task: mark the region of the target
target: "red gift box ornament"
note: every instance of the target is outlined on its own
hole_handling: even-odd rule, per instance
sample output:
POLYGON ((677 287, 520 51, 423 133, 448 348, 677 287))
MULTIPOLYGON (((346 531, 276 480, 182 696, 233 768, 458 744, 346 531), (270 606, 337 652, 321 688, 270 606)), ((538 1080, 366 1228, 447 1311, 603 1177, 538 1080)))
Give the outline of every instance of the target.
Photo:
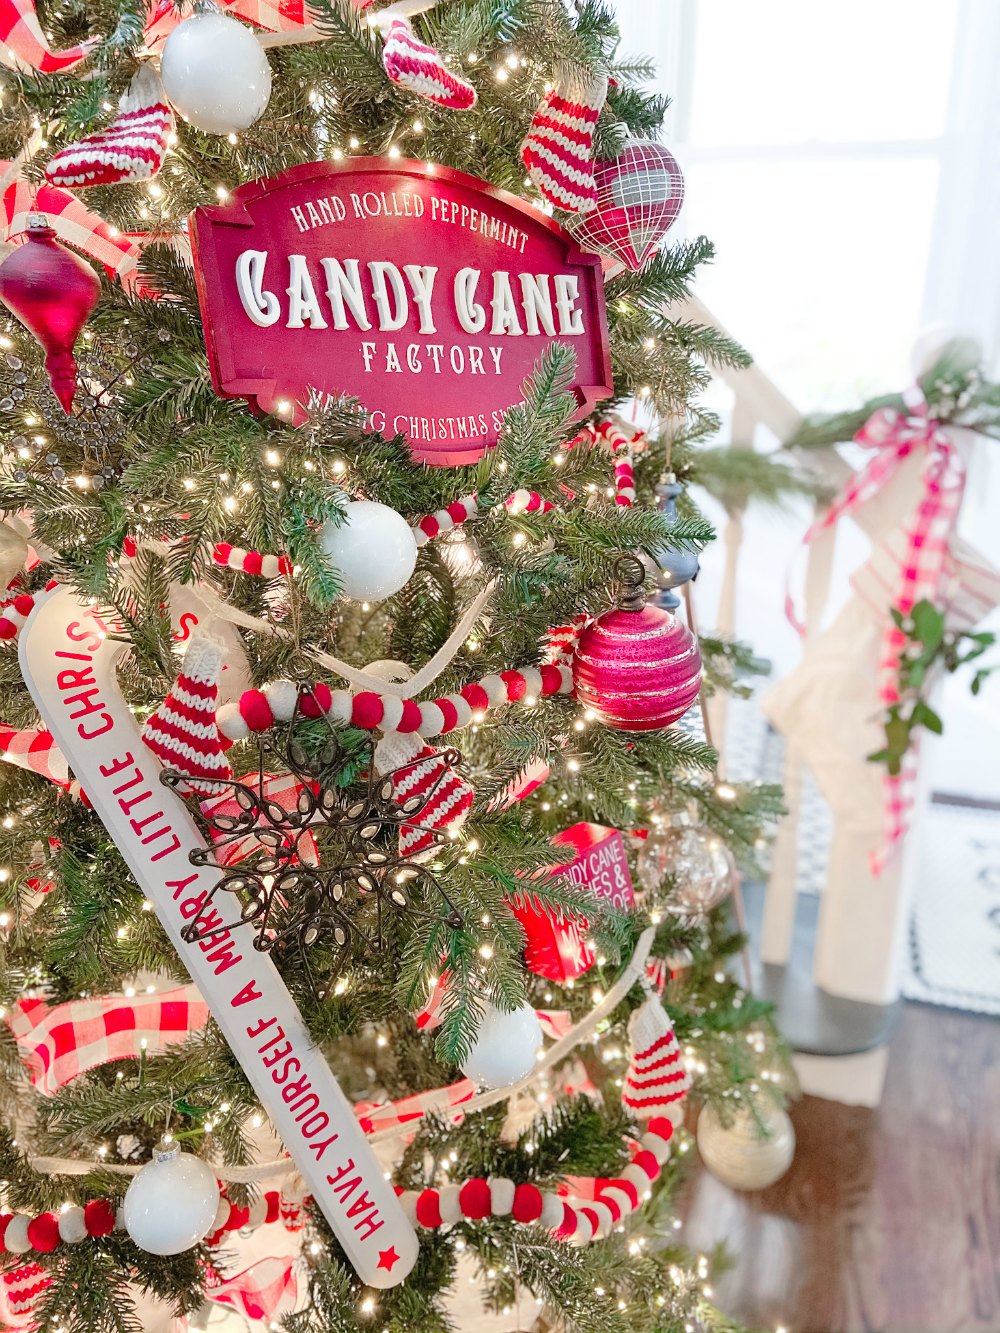
MULTIPOLYGON (((582 821, 552 838, 552 844, 573 850, 572 859, 551 871, 593 897, 603 900, 619 910, 629 910, 635 902, 622 835, 617 829, 582 821)), ((535 898, 527 894, 509 904, 527 934, 525 965, 535 974, 560 982, 580 976, 593 965, 595 956, 588 941, 589 923, 585 915, 575 913, 556 918, 549 915, 535 898)))
POLYGON ((34 336, 46 353, 45 365, 55 395, 66 413, 70 412, 77 387, 77 367, 72 349, 100 296, 100 281, 88 263, 57 241, 56 234, 42 214, 32 214, 29 218, 25 244, 19 247, 0 264, 0 300, 34 336))

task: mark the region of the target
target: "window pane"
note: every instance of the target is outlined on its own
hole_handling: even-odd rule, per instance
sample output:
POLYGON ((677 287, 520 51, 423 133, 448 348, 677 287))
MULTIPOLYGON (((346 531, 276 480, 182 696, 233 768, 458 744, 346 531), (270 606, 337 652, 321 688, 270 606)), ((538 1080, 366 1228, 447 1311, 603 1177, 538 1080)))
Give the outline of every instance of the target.
POLYGON ((689 234, 705 233, 717 244, 718 260, 701 271, 696 291, 715 316, 751 349, 763 369, 803 411, 836 407, 908 382, 910 346, 918 329, 938 172, 936 160, 890 157, 797 162, 696 162, 687 166, 686 228, 689 234))
MULTIPOLYGON (((841 0, 829 5, 799 0, 699 0, 692 7, 695 24, 695 60, 690 75, 690 141, 700 146, 932 138, 943 134, 958 0, 841 0)), ((625 0, 621 7, 628 10, 636 0, 625 0)))

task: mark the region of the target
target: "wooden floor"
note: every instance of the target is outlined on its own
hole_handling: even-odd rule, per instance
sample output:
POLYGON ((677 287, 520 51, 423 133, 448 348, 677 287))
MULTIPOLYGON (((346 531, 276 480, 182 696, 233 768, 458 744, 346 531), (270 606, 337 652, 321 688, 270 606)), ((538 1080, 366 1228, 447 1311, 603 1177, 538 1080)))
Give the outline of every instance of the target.
POLYGON ((893 1040, 884 1102, 876 1111, 805 1097, 792 1110, 799 1148, 787 1177, 766 1191, 738 1195, 701 1171, 687 1189, 683 1238, 703 1251, 724 1240, 736 1266, 715 1283, 715 1299, 721 1307, 753 1329, 783 1328, 795 1333, 1000 1333, 1000 1190, 997 1183, 1000 1146, 1000 1022, 911 1003, 893 1040))

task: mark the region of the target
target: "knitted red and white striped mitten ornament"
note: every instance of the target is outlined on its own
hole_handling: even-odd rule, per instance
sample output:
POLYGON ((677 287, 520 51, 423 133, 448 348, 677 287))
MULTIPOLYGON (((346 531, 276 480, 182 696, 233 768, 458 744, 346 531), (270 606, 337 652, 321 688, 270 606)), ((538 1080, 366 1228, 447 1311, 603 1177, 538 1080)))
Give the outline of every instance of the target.
POLYGON ((394 800, 400 804, 419 796, 424 802, 412 816, 412 823, 401 824, 399 832, 399 855, 417 861, 433 853, 440 844, 439 834, 460 826, 467 817, 475 797, 473 787, 449 765, 442 753, 411 734, 387 733, 375 748, 375 765, 380 774, 392 774, 394 800))
POLYGON ((684 1064, 671 1021, 657 998, 650 994, 632 1015, 629 1024, 630 1061, 622 1092, 623 1104, 638 1119, 647 1119, 669 1113, 670 1107, 680 1102, 690 1088, 690 1078, 684 1064))
POLYGON ((178 787, 182 791, 212 796, 218 792, 218 780, 229 780, 232 776, 215 719, 218 702, 218 683, 223 664, 223 644, 205 634, 194 634, 188 648, 180 671, 163 704, 152 714, 143 727, 142 736, 145 743, 167 768, 182 773, 189 781, 178 787), (197 781, 208 777, 216 782, 197 781))
POLYGON ((545 198, 556 207, 569 212, 588 212, 597 205, 597 192, 591 156, 595 126, 607 94, 608 79, 604 74, 580 71, 577 67, 560 66, 553 87, 545 96, 534 116, 529 131, 521 146, 521 155, 529 175, 545 198))
POLYGON ((45 168, 46 179, 53 185, 78 188, 150 179, 158 172, 163 162, 169 136, 173 128, 173 116, 157 72, 149 63, 140 68, 120 101, 118 114, 107 127, 63 149, 52 158, 45 168))
POLYGON ((386 73, 391 81, 422 97, 439 105, 456 110, 467 110, 476 104, 477 96, 475 88, 446 65, 437 50, 417 40, 409 20, 402 17, 394 17, 385 29, 382 59, 386 73))

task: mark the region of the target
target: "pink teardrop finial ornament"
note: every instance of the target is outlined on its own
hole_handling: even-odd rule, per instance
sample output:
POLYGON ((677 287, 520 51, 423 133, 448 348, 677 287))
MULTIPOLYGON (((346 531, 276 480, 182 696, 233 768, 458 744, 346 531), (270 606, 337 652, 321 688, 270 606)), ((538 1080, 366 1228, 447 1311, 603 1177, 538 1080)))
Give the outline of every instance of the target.
POLYGON ((77 366, 73 351, 77 339, 99 299, 101 282, 88 263, 60 243, 44 215, 30 214, 25 244, 18 246, 0 265, 0 300, 36 339, 46 353, 45 366, 54 394, 66 413, 70 413, 77 387, 77 366))

